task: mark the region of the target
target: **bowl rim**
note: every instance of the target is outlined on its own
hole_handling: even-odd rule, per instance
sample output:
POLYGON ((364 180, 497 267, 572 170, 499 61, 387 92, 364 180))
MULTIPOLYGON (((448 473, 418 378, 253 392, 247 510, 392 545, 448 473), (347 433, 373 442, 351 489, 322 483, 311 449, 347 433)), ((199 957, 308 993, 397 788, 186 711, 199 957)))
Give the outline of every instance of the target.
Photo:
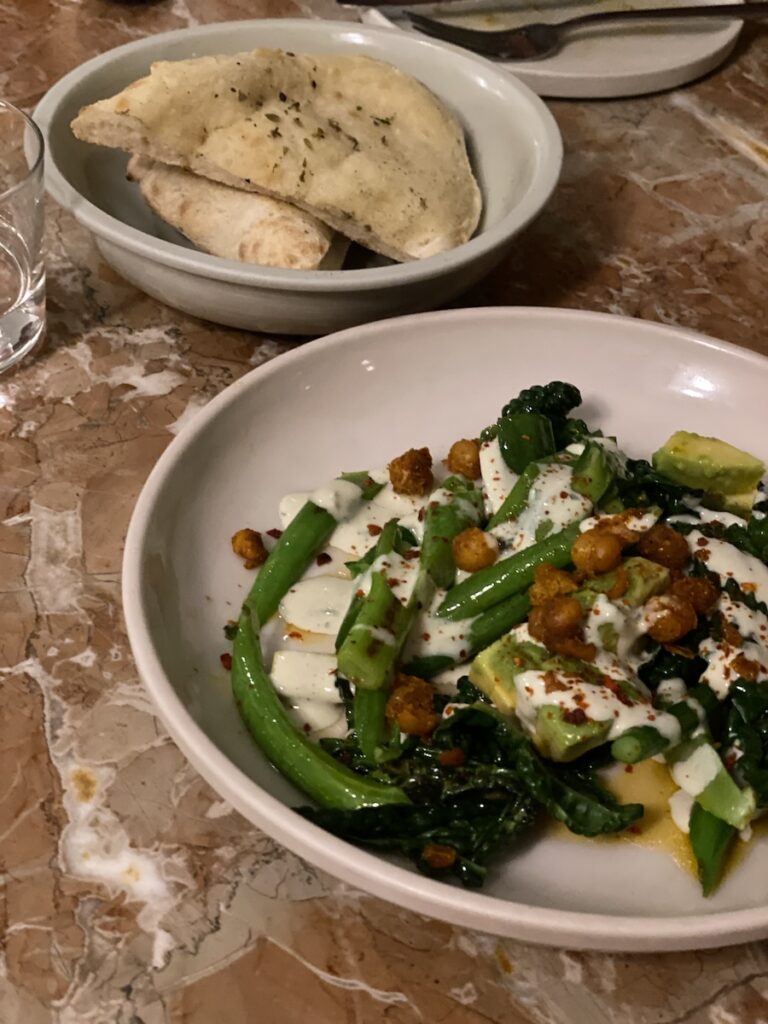
POLYGON ((346 329, 285 353, 245 374, 211 400, 166 448, 147 479, 133 511, 127 535, 123 559, 122 600, 129 641, 139 675, 171 737, 203 777, 245 817, 295 853, 337 878, 343 863, 345 881, 390 902, 396 898, 411 910, 461 926, 544 945, 618 952, 648 952, 711 948, 763 937, 768 934, 768 906, 664 918, 567 911, 515 902, 452 886, 391 863, 334 836, 309 821, 265 791, 223 753, 194 720, 165 674, 150 637, 147 612, 142 597, 142 550, 154 509, 170 470, 212 420, 254 386, 328 350, 356 344, 371 334, 384 330, 406 331, 423 323, 439 326, 447 322, 465 322, 475 333, 483 321, 500 320, 508 324, 527 317, 557 321, 564 325, 576 318, 589 324, 631 324, 632 330, 669 337, 674 336, 691 345, 735 357, 765 371, 768 359, 760 354, 686 328, 605 313, 564 308, 524 307, 487 307, 414 314, 346 329))
POLYGON ((559 180, 563 156, 562 138, 555 119, 542 100, 525 84, 484 58, 455 46, 424 37, 406 37, 389 29, 369 26, 356 22, 287 18, 283 19, 251 19, 184 28, 145 37, 101 53, 68 72, 51 87, 38 104, 33 115, 43 135, 48 150, 45 172, 45 190, 84 226, 100 238, 144 258, 190 274, 236 284, 259 286, 280 290, 320 292, 402 286, 453 272, 497 250, 532 221, 547 203, 559 180), (311 271, 266 267, 229 260, 154 237, 105 212, 73 188, 50 154, 49 128, 75 84, 126 54, 151 48, 161 40, 195 39, 228 34, 237 29, 263 28, 289 31, 298 25, 320 37, 346 32, 390 41, 395 34, 397 46, 391 47, 393 64, 403 45, 450 61, 479 66, 485 79, 523 100, 538 123, 533 145, 538 153, 538 167, 532 183, 520 202, 495 224, 455 248, 428 258, 380 267, 343 270, 311 271))

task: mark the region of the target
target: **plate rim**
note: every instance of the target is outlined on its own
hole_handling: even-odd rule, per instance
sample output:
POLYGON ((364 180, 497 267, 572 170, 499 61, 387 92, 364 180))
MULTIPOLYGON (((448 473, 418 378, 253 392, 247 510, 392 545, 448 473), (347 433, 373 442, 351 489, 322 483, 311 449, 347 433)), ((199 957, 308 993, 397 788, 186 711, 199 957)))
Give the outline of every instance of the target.
POLYGON ((574 319, 602 325, 628 323, 636 331, 675 337, 696 348, 725 353, 768 370, 768 356, 684 327, 607 313, 574 309, 523 306, 470 308, 415 314, 349 328, 297 347, 248 372, 213 398, 184 430, 173 438, 151 470, 134 508, 127 533, 122 566, 122 602, 128 638, 138 673, 161 721, 194 768, 248 820, 296 854, 338 879, 343 864, 344 881, 389 902, 398 899, 411 910, 463 927, 551 947, 618 952, 654 952, 701 949, 734 944, 768 935, 768 905, 672 918, 585 913, 514 902, 430 879, 337 838, 309 821, 265 791, 221 751, 194 720, 164 672, 149 637, 148 617, 143 606, 141 559, 144 537, 165 477, 180 456, 216 416, 254 385, 330 349, 357 344, 369 334, 389 330, 399 332, 422 323, 466 322, 476 330, 478 320, 538 318, 564 322, 574 319))
MULTIPOLYGON (((600 99, 629 97, 670 90, 697 79, 713 70, 726 60, 736 45, 744 24, 743 20, 734 18, 735 23, 727 33, 724 29, 722 41, 706 53, 662 71, 652 70, 628 73, 620 70, 570 72, 532 61, 525 62, 509 60, 492 62, 520 80, 539 95, 554 99, 600 99)), ((364 25, 387 27, 412 35, 398 20, 388 18, 383 7, 361 8, 361 20, 364 25)), ((719 0, 698 0, 703 9, 719 0)), ((742 5, 748 0, 726 0, 736 6, 742 5)))
MULTIPOLYGON (((31 114, 46 140, 45 191, 97 237, 157 263, 158 251, 162 257, 161 265, 198 276, 232 283, 266 287, 284 291, 333 292, 342 287, 353 292, 374 286, 391 287, 425 281, 460 269, 494 252, 510 240, 510 229, 503 226, 514 210, 496 224, 453 249, 422 260, 414 260, 382 267, 344 270, 307 271, 249 265, 186 248, 148 234, 103 211, 71 185, 50 154, 49 131, 63 101, 77 82, 125 55, 153 47, 159 41, 227 35, 234 31, 258 28, 270 30, 300 26, 323 36, 335 32, 371 33, 374 38, 386 38, 392 30, 360 22, 297 18, 267 18, 234 20, 181 28, 143 37, 102 52, 70 70, 49 88, 31 114)), ((410 36, 406 45, 443 54, 470 64, 476 64, 504 90, 516 93, 527 105, 538 126, 532 149, 537 155, 537 168, 529 190, 516 209, 522 213, 511 230, 513 235, 519 234, 547 205, 559 181, 563 162, 563 139, 554 116, 532 88, 482 56, 438 40, 410 36)))

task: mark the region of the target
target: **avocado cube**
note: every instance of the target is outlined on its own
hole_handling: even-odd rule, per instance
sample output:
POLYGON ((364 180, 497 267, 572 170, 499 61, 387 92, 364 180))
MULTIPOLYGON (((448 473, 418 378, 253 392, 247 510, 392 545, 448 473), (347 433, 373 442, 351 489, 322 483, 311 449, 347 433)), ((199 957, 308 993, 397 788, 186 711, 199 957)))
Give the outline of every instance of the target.
POLYGON ((478 654, 472 663, 469 673, 470 681, 489 697, 499 711, 505 714, 514 713, 516 703, 515 676, 521 672, 528 670, 541 670, 549 655, 545 648, 529 643, 522 644, 512 635, 508 634, 500 639, 478 654))
MULTIPOLYGON (((670 573, 665 567, 639 556, 633 556, 624 560, 622 564, 627 580, 627 588, 618 600, 630 607, 638 607, 643 604, 651 597, 666 591, 670 583, 670 573)), ((609 593, 618 583, 618 569, 589 580, 574 596, 587 608, 591 607, 597 593, 609 593)))
POLYGON ((655 469, 676 484, 714 494, 725 495, 739 494, 755 489, 765 472, 765 464, 755 457, 717 438, 708 437, 685 431, 678 431, 652 456, 655 469))
POLYGON ((535 733, 533 737, 534 744, 543 756, 557 762, 566 762, 571 761, 606 741, 611 725, 611 721, 594 721, 587 718, 582 722, 568 720, 568 714, 557 705, 545 705, 538 709, 535 733))

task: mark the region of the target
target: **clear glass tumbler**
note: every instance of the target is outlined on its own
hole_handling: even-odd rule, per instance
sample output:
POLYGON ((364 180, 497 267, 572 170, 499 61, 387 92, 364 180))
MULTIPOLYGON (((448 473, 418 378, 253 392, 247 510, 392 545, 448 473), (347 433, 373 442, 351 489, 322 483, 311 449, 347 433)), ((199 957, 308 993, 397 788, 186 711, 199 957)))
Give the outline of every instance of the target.
POLYGON ((45 327, 45 277, 42 250, 43 220, 43 140, 39 130, 32 120, 10 103, 0 100, 0 372, 8 369, 33 351, 42 340, 45 327))

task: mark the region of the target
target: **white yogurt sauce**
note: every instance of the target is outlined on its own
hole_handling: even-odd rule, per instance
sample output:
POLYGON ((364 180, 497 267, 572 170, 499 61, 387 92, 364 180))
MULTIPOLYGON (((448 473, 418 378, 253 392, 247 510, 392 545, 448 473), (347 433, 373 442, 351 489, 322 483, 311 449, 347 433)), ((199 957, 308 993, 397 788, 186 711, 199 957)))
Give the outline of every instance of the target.
MULTIPOLYGON (((447 592, 443 590, 437 590, 429 606, 418 613, 404 651, 404 658, 406 662, 414 658, 436 655, 446 655, 457 661, 466 660, 469 650, 469 632, 473 618, 453 622, 438 617, 436 613, 447 592)), ((466 674, 465 669, 459 674, 466 674)))
POLYGON ((333 636, 337 634, 350 603, 355 589, 355 581, 334 576, 315 576, 300 581, 293 585, 284 596, 279 606, 280 614, 286 622, 308 631, 333 636))
POLYGON ((668 802, 670 810, 670 815, 675 826, 683 833, 688 834, 690 830, 690 818, 694 802, 694 797, 683 789, 679 789, 673 794, 669 798, 668 802))
POLYGON ((308 492, 293 492, 283 496, 279 503, 278 512, 281 528, 284 530, 296 516, 309 498, 310 496, 308 492))
POLYGON ((727 621, 733 625, 744 639, 742 646, 731 645, 724 640, 719 641, 708 637, 699 646, 698 653, 709 662, 701 678, 721 700, 726 698, 731 685, 740 674, 738 666, 733 663, 741 656, 757 664, 757 681, 768 680, 768 618, 763 613, 751 610, 745 605, 732 599, 723 592, 718 601, 718 609, 727 621))
POLYGON ((617 441, 613 438, 596 436, 591 438, 591 441, 601 447, 608 457, 608 461, 617 467, 623 475, 625 473, 628 460, 626 455, 619 447, 617 441))
POLYGON ((352 482, 341 479, 337 479, 311 492, 309 498, 311 502, 329 512, 338 521, 349 518, 358 508, 362 500, 360 488, 352 482))
POLYGON ((699 796, 715 778, 723 767, 719 756, 713 747, 707 743, 701 743, 685 760, 677 761, 669 766, 671 776, 676 784, 693 798, 699 796))
MULTIPOLYGON (((647 532, 658 520, 659 516, 658 512, 650 511, 628 515, 620 514, 622 521, 628 529, 641 533, 647 532)), ((580 531, 585 532, 615 518, 615 514, 603 514, 605 515, 594 516, 584 519, 580 525, 580 531)))
POLYGON ((500 524, 489 531, 496 538, 508 543, 508 550, 511 554, 530 546, 536 542, 536 529, 544 523, 552 523, 551 533, 556 533, 589 513, 593 507, 590 500, 572 489, 573 472, 570 466, 554 463, 542 467, 532 485, 526 506, 517 518, 500 524))
POLYGON ((502 456, 498 440, 495 438, 481 443, 479 455, 484 498, 488 514, 497 512, 519 477, 507 465, 502 456))
POLYGON ((693 554, 700 552, 708 552, 705 562, 706 568, 716 573, 723 579, 734 578, 739 585, 752 592, 761 602, 768 602, 768 567, 755 557, 739 550, 728 542, 705 537, 700 531, 693 530, 686 538, 693 554))
POLYGON ((678 515, 669 518, 668 522, 672 523, 679 522, 687 523, 706 522, 717 522, 721 524, 725 527, 732 525, 746 526, 746 520, 737 515, 723 511, 712 510, 700 505, 696 505, 696 515, 678 515))
POLYGON ((633 701, 622 695, 622 700, 609 686, 587 682, 583 679, 556 674, 556 689, 552 685, 552 673, 530 670, 518 674, 515 680, 516 698, 516 713, 522 724, 531 734, 535 733, 538 711, 543 706, 558 706, 565 712, 581 709, 590 720, 611 723, 608 740, 615 739, 633 727, 650 725, 654 727, 672 744, 678 742, 680 737, 680 725, 674 717, 656 709, 646 699, 633 701))
POLYGON ((669 703, 675 703, 681 701, 686 697, 687 689, 685 682, 679 678, 675 677, 663 680, 659 684, 656 691, 658 698, 669 703))
POLYGON ((338 691, 335 685, 335 675, 337 664, 335 655, 288 650, 280 650, 275 653, 272 663, 271 676, 273 683, 280 694, 294 704, 309 700, 337 705, 341 703, 338 691))
POLYGON ((316 739, 322 736, 343 736, 346 731, 344 708, 334 683, 336 667, 336 655, 289 650, 280 650, 275 653, 272 664, 271 675, 274 686, 289 706, 289 713, 297 725, 316 739))
POLYGON ((644 620, 641 609, 632 609, 614 604, 605 594, 598 594, 587 615, 584 630, 585 640, 594 644, 598 649, 597 665, 608 674, 620 678, 626 675, 627 664, 636 672, 647 656, 638 649, 638 641, 647 631, 647 626, 644 620), (605 650, 604 626, 611 626, 616 640, 616 651, 612 652, 605 650))

